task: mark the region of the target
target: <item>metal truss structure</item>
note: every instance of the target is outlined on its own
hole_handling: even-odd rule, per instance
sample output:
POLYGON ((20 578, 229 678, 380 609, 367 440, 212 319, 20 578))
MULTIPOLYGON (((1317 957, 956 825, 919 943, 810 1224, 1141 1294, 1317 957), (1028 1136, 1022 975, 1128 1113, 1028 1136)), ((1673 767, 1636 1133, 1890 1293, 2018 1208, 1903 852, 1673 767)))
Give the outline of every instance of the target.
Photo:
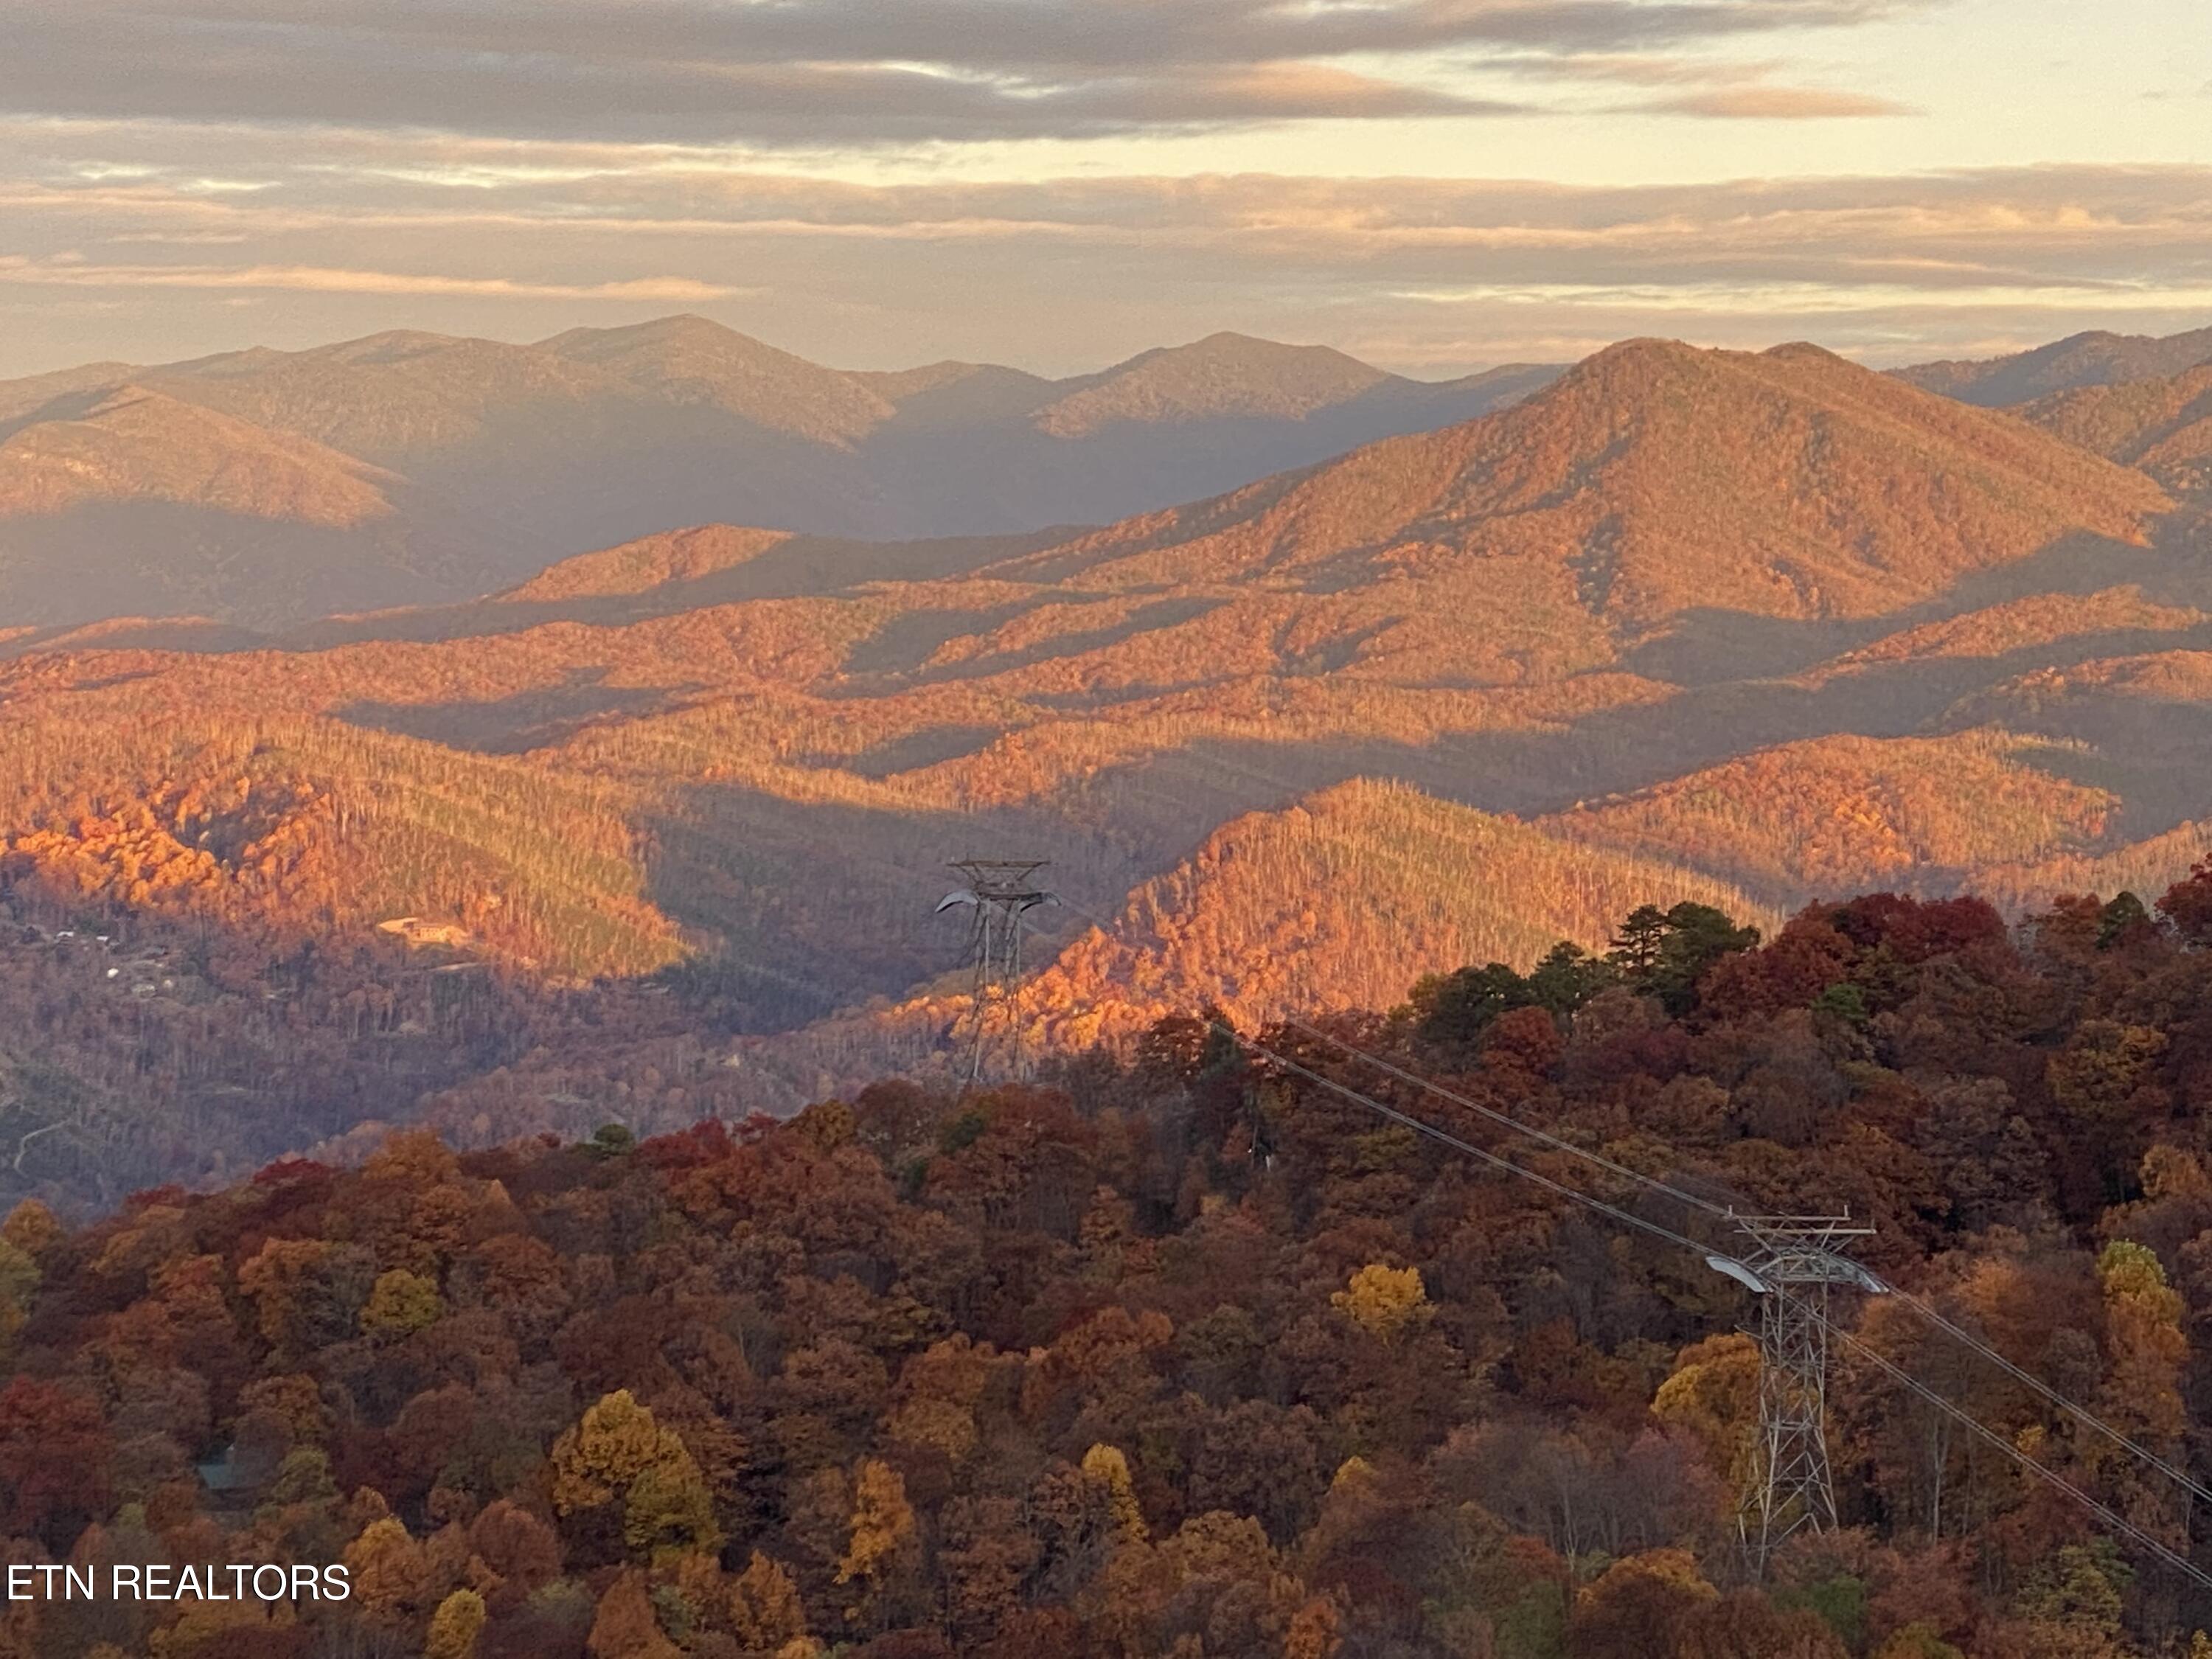
POLYGON ((1759 1416, 1752 1467, 1739 1511, 1739 1526, 1754 1573, 1763 1573, 1773 1552, 1798 1530, 1826 1531, 1837 1527, 1838 1518, 1826 1432, 1831 1295, 1838 1287, 1881 1294, 1887 1288, 1864 1267, 1839 1253, 1844 1241, 1869 1237, 1873 1229, 1852 1224, 1848 1216, 1744 1217, 1730 1216, 1750 1245, 1741 1258, 1709 1256, 1708 1264, 1750 1287, 1761 1297, 1755 1334, 1760 1356, 1759 1416))
POLYGON ((966 1043, 965 1082, 970 1086, 981 1080, 990 1056, 1003 1048, 1007 1057, 1006 1073, 1018 1079, 1027 1075, 1016 998, 1023 970, 1023 937, 1027 911, 1057 900, 1035 879, 1047 860, 963 860, 950 866, 965 878, 967 885, 949 894, 936 907, 938 913, 964 906, 972 908, 968 954, 974 977, 966 1043))

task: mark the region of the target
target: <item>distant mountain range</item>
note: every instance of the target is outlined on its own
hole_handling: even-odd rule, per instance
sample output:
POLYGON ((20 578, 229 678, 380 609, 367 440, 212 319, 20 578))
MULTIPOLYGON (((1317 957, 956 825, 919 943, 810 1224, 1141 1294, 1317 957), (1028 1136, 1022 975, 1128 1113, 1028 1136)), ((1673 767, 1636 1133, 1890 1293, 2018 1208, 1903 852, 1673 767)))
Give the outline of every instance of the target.
POLYGON ((1936 363, 1899 372, 1911 384, 1982 406, 2005 408, 2077 446, 2140 469, 2182 497, 2212 502, 2212 327, 2160 338, 2089 331, 2027 352, 1984 362, 1936 363))
MULTIPOLYGON (((1287 346, 1229 333, 1144 354, 1095 374, 1054 380, 997 366, 949 362, 891 373, 833 371, 694 316, 619 328, 573 330, 529 346, 403 331, 298 352, 258 349, 158 367, 107 362, 0 384, 0 627, 87 623, 110 617, 191 615, 254 628, 287 628, 329 613, 457 601, 508 586, 569 556, 690 525, 724 522, 851 539, 961 538, 1110 521, 1212 495, 1390 437, 1439 429, 1508 406, 1555 380, 1559 366, 1511 366, 1444 383, 1410 381, 1327 348, 1287 346)), ((2190 495, 2205 488, 2212 328, 2161 340, 2090 333, 2000 360, 1922 365, 1894 378, 1967 404, 2005 408, 2190 495)))
MULTIPOLYGON (((957 952, 923 905, 944 860, 988 846, 1048 857, 1072 904, 1036 994, 1040 1039, 1097 1035, 1209 997, 1250 1018, 1300 1006, 1387 1003, 1419 972, 1565 933, 1595 944, 1632 890, 1726 903, 1752 916, 1858 886, 1982 887, 2027 900, 2066 887, 2168 880, 2212 841, 2212 574, 2201 513, 2129 459, 2154 454, 2194 407, 2183 380, 2069 392, 2021 417, 1938 396, 1805 344, 1749 355, 1638 340, 1600 353, 1511 406, 1090 530, 880 543, 726 524, 659 532, 551 566, 488 599, 258 629, 207 620, 17 628, 0 663, 0 882, 36 880, 155 914, 223 915, 257 937, 340 936, 400 916, 460 931, 480 951, 568 978, 715 963, 765 1099, 795 1099, 821 1074, 928 1054, 951 1016, 931 980, 957 952), (1450 895, 1422 898, 1429 868, 1452 870, 1450 895), (1086 940, 1082 917, 1120 914, 1123 926, 1086 940)), ((107 452, 153 428, 129 477, 213 513, 248 495, 337 535, 431 520, 418 479, 262 422, 306 420, 288 360, 216 411, 149 374, 15 432, 12 489, 66 511, 107 452)), ((1166 354, 1030 409, 1075 432, 1119 412, 1252 408, 1187 356, 1166 354)), ((383 453, 477 442, 483 420, 393 398, 372 413, 332 405, 326 438, 383 453)), ((785 438, 835 454, 881 411, 830 389, 789 410, 785 438)), ((1269 384, 1276 410, 1347 407, 1363 396, 1342 360, 1304 356, 1269 384)), ((529 361, 631 360, 650 333, 564 337, 529 361)), ((778 397, 692 353, 701 404, 778 397)), ((420 544, 394 540, 391 569, 436 568, 420 544)), ((902 382, 884 400, 908 409, 929 393, 902 382)), ((744 352, 761 374, 811 371, 744 352)))
POLYGON ((2102 331, 2086 331, 2030 350, 1987 360, 1938 362, 1899 371, 1900 376, 1918 387, 1985 407, 2011 407, 2062 392, 2170 378, 2212 360, 2212 327, 2163 337, 2119 335, 2102 331))
POLYGON ((1217 492, 1378 439, 1479 416, 1547 383, 1557 368, 1520 365, 1434 385, 1393 376, 1338 352, 1226 335, 1146 354, 1096 374, 1054 380, 993 366, 949 362, 895 374, 843 374, 693 316, 623 328, 571 331, 530 346, 402 331, 303 351, 249 350, 153 368, 108 362, 0 385, 0 625, 184 612, 264 626, 333 611, 464 598, 513 583, 568 555, 691 523, 728 521, 830 535, 895 538, 987 534, 1110 520, 1217 492))

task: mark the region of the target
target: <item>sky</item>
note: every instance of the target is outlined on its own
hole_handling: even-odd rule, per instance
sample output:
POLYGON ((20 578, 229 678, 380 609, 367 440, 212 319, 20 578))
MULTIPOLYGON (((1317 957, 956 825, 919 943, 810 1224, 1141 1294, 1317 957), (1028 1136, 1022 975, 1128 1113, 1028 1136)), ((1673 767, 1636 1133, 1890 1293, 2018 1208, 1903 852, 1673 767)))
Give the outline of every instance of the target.
POLYGON ((2158 334, 2212 324, 2212 4, 2202 0, 8 0, 0 4, 0 376, 106 360, 149 363, 258 344, 290 349, 399 327, 523 340, 689 310, 840 368, 896 368, 953 356, 1071 374, 1224 328, 1337 347, 1399 372, 1440 377, 1507 361, 1562 361, 1635 334, 1747 347, 1807 337, 1877 365, 2010 350, 2087 327, 2158 334))

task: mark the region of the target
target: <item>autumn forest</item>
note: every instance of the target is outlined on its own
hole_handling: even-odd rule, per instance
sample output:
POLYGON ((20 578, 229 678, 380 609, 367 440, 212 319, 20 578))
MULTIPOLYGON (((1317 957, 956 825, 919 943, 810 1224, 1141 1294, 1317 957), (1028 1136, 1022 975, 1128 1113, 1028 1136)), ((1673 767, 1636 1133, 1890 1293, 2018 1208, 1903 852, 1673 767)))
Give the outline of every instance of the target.
POLYGON ((1056 381, 977 364, 848 374, 680 317, 516 345, 419 333, 0 382, 0 1551, 11 1566, 343 1565, 347 1600, 0 1601, 1 1659, 2212 1659, 2212 336, 2082 336, 2009 358, 1877 373, 1811 344, 1718 352, 1656 339, 1439 384, 1230 334, 1056 381), (1848 1217, 1851 1272, 1822 1296, 1833 1522, 1754 1542, 1777 1371, 1752 1334, 1782 1301, 1745 1266, 1743 1216, 1848 1217), (1040 860, 1018 975, 977 975, 952 863, 1040 860))
POLYGON ((216 1192, 159 1187, 81 1226, 27 1199, 0 1224, 0 1523, 17 1561, 343 1561, 356 1590, 343 1604, 55 1602, 10 1606, 0 1641, 22 1655, 532 1656, 535 1659, 946 1659, 954 1655, 1248 1659, 2098 1659, 2203 1653, 2212 1599, 2158 1559, 2121 1548, 2044 1470, 2187 1559, 2203 1531, 2193 1496, 2156 1466, 2212 1475, 2198 1424, 2212 1404, 2212 868, 2159 902, 2072 900, 2011 927, 1984 902, 1874 896, 1804 909, 1771 939, 1693 902, 1630 915, 1603 956, 1562 945, 1528 974, 1496 963, 1424 979, 1396 1009, 1242 1031, 1218 1010, 1160 1019, 1127 1050, 1066 1054, 1033 1081, 962 1094, 886 1081, 777 1121, 755 1115, 641 1139, 617 1126, 459 1152, 426 1129, 393 1133, 355 1168, 291 1158, 216 1192), (1539 1184, 1435 1146, 1360 1096, 1669 1229, 1701 1226, 1629 1180, 1593 1175, 1572 1148, 1759 1212, 1847 1209, 1873 1229, 1863 1261, 2130 1441, 2147 1463, 1889 1297, 1852 1297, 1830 1423, 1841 1529, 1798 1534, 1753 1578, 1737 1529, 1759 1385, 1738 1285, 1539 1184), (1875 1359, 1954 1400, 2021 1455, 2002 1457, 1903 1387, 1875 1359))

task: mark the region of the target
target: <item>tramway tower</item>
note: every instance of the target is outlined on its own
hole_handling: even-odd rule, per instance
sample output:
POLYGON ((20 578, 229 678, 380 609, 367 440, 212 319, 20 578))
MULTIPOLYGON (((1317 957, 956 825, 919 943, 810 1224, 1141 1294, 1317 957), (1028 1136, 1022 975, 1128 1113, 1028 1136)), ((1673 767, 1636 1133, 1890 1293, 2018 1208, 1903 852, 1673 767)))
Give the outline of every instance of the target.
POLYGON ((1773 1552, 1800 1529, 1830 1530, 1838 1524, 1826 1431, 1831 1295, 1838 1288, 1881 1294, 1888 1288, 1863 1266, 1840 1253, 1845 1242, 1871 1237, 1872 1228, 1853 1224, 1848 1216, 1740 1216, 1729 1212, 1747 1243, 1741 1257, 1708 1256, 1708 1264, 1753 1291, 1760 1299, 1755 1333, 1760 1357, 1759 1416, 1752 1468, 1739 1511, 1739 1526, 1754 1572, 1762 1574, 1773 1552))
POLYGON ((1027 1075, 1017 998, 1023 967, 1023 938, 1030 909, 1058 901, 1036 878, 1048 860, 962 860, 950 866, 964 878, 966 885, 946 895, 936 908, 938 913, 965 906, 971 909, 968 958, 975 977, 966 1036, 965 1082, 971 1085, 981 1079, 989 1055, 1005 1051, 1009 1075, 1018 1078, 1027 1075))

